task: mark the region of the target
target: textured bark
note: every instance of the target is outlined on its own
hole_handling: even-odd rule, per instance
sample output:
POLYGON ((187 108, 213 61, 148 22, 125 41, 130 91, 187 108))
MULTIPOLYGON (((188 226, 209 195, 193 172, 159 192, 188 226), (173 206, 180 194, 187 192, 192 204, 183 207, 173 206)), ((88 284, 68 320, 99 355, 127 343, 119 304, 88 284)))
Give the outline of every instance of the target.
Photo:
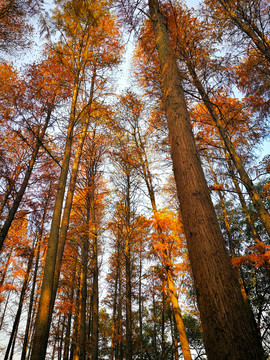
MULTIPOLYGON (((143 360, 143 313, 142 311, 143 307, 142 288, 142 253, 140 250, 140 254, 139 273, 139 294, 138 303, 139 321, 139 332, 140 350, 140 360, 143 360)), ((142 242, 141 240, 140 246, 142 249, 142 242)))
POLYGON ((71 153, 71 149, 73 140, 73 130, 75 125, 76 115, 75 117, 78 92, 78 81, 76 81, 74 86, 71 110, 68 127, 65 147, 59 180, 52 219, 52 221, 48 243, 42 286, 34 335, 33 342, 33 347, 31 356, 31 360, 45 360, 48 339, 51 319, 51 315, 50 313, 52 306, 52 297, 54 277, 56 260, 58 243, 59 231, 62 209, 64 197, 71 153))
POLYGON ((262 347, 257 335, 255 322, 250 309, 244 301, 236 276, 227 253, 203 172, 195 144, 180 77, 168 35, 165 20, 161 14, 157 0, 149 0, 150 15, 152 20, 160 63, 164 101, 168 123, 172 158, 183 223, 189 254, 203 327, 206 351, 209 360, 216 360, 218 355, 219 360, 254 360, 263 358, 262 347))
POLYGON ((92 294, 92 314, 91 349, 91 360, 98 360, 98 352, 99 330, 99 278, 98 255, 98 233, 97 229, 96 208, 96 204, 95 195, 97 187, 96 180, 98 175, 97 171, 99 160, 99 155, 96 151, 95 146, 95 132, 94 132, 92 141, 93 141, 91 152, 89 168, 87 175, 87 186, 89 189, 87 196, 87 203, 86 207, 89 214, 88 217, 88 236, 91 240, 92 252, 92 260, 91 258, 92 266, 93 277, 92 294))
MULTIPOLYGON (((65 336, 64 341, 64 347, 63 360, 68 360, 69 358, 69 352, 71 341, 71 329, 72 313, 72 309, 70 309, 68 316, 68 317, 65 336)), ((70 292, 70 301, 73 305, 74 299, 75 284, 76 274, 76 266, 75 264, 74 270, 71 288, 70 292)))
POLYGON ((31 294, 30 295, 28 311, 26 327, 24 336, 24 340, 22 349, 21 360, 25 360, 26 359, 26 355, 30 333, 30 328, 32 316, 34 301, 35 290, 36 286, 36 282, 38 271, 39 266, 40 248, 40 244, 43 234, 44 229, 44 225, 47 213, 49 199, 51 194, 51 187, 50 187, 47 200, 45 204, 43 215, 39 232, 36 250, 36 258, 33 277, 32 284, 31 294))
POLYGON ((127 230, 126 237, 125 242, 126 240, 125 249, 125 258, 126 280, 126 360, 132 360, 132 323, 131 292, 131 257, 130 240, 131 242, 130 235, 130 185, 131 187, 130 181, 130 177, 128 173, 126 179, 127 183, 126 204, 126 210, 127 230))
POLYGON ((83 148, 85 141, 90 121, 91 109, 93 100, 95 83, 96 77, 96 71, 95 67, 92 76, 91 83, 90 94, 87 106, 83 109, 88 111, 85 115, 85 119, 81 129, 79 141, 77 147, 74 161, 72 167, 66 201, 61 223, 60 233, 59 236, 57 254, 55 267, 54 282, 52 297, 51 308, 51 313, 53 308, 55 300, 57 289, 60 273, 61 268, 62 258, 64 251, 67 233, 68 232, 69 222, 73 199, 75 189, 76 185, 77 176, 80 162, 83 148))
MULTIPOLYGON (((113 360, 114 358, 116 345, 116 341, 117 327, 116 319, 117 303, 117 293, 119 277, 119 263, 118 261, 117 266, 115 278, 114 289, 113 305, 112 324, 112 331, 111 344, 110 359, 113 360)), ((118 257, 119 255, 119 248, 118 250, 118 257)))

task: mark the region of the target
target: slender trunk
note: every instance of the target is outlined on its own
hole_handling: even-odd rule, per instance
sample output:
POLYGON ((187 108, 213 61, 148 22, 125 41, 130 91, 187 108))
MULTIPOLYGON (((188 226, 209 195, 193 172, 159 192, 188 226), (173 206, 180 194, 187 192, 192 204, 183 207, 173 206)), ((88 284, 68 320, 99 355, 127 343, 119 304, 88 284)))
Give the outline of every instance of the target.
POLYGON ((74 323, 75 331, 73 343, 73 360, 80 360, 80 342, 81 330, 82 324, 81 326, 82 320, 82 295, 84 283, 84 278, 83 267, 81 263, 80 266, 80 272, 79 276, 80 276, 78 292, 75 319, 75 325, 74 323))
POLYGON ((123 347, 123 335, 122 316, 122 277, 120 273, 119 275, 119 282, 118 301, 118 308, 117 331, 118 338, 117 349, 117 360, 123 360, 124 358, 123 352, 124 354, 123 347))
POLYGON ((156 324, 157 320, 156 307, 155 295, 154 292, 152 297, 153 307, 153 312, 154 328, 152 342, 153 340, 154 355, 155 360, 158 360, 158 356, 157 341, 157 328, 156 324))
MULTIPOLYGON (((66 316, 64 314, 63 319, 61 333, 59 337, 58 354, 58 360, 62 360, 62 354, 64 338, 64 332, 66 324, 65 325, 66 320, 66 316)), ((60 322, 60 319, 59 320, 60 322)))
POLYGON ((81 129, 80 136, 71 173, 69 186, 64 210, 62 218, 61 226, 58 243, 57 255, 55 267, 54 282, 53 290, 52 295, 52 302, 51 306, 53 307, 55 300, 61 267, 62 258, 64 250, 67 232, 68 232, 69 222, 72 205, 73 197, 76 185, 77 176, 82 153, 83 147, 85 141, 90 120, 91 108, 93 100, 94 93, 94 89, 96 77, 96 71, 95 67, 92 76, 91 83, 90 94, 87 106, 84 110, 87 110, 87 114, 85 114, 85 120, 83 124, 81 129))
MULTIPOLYGON (((140 349, 140 360, 143 360, 143 309, 142 290, 142 249, 140 252, 139 275, 139 302, 138 306, 139 314, 139 331, 140 349)), ((141 250, 142 248, 142 241, 141 243, 141 250)))
POLYGON ((225 12, 236 26, 246 34, 255 44, 258 49, 264 56, 270 64, 270 43, 268 39, 265 35, 257 26, 248 15, 246 15, 242 10, 240 18, 238 15, 233 9, 230 4, 230 3, 225 0, 219 0, 218 2, 221 4, 225 12))
POLYGON ((162 292, 162 311, 161 334, 161 359, 164 360, 165 352, 165 294, 166 293, 162 292))
POLYGON ((235 148, 225 130, 212 102, 210 101, 209 97, 204 88, 200 80, 197 75, 196 71, 190 59, 188 57, 186 60, 189 71, 193 79, 194 84, 197 88, 203 100, 205 105, 209 112, 218 130, 226 148, 238 172, 242 182, 246 189, 258 214, 261 219, 264 226, 270 237, 270 216, 264 205, 260 196, 257 192, 255 187, 252 181, 248 175, 239 156, 237 154, 235 148))
POLYGON ((80 312, 79 319, 80 317, 79 338, 79 360, 85 360, 86 354, 85 348, 86 338, 86 312, 87 290, 87 286, 88 264, 88 258, 89 238, 89 234, 87 233, 82 236, 82 254, 81 285, 81 295, 79 299, 80 303, 80 312))
MULTIPOLYGON (((71 327, 72 317, 72 309, 70 309, 68 315, 68 319, 67 324, 65 337, 64 342, 64 349, 63 360, 68 360, 69 358, 69 350, 71 341, 70 340, 71 327)), ((71 286, 71 288, 70 301, 72 305, 74 301, 74 286, 76 278, 76 264, 75 264, 72 281, 71 286)))
MULTIPOLYGON (((40 243, 43 235, 45 219, 46 218, 48 203, 49 199, 46 202, 44 210, 41 224, 38 236, 36 251, 36 259, 33 277, 32 283, 32 287, 30 296, 27 320, 25 332, 23 345, 22 349, 21 360, 25 360, 29 337, 30 335, 30 327, 32 316, 32 310, 33 308, 35 291, 37 275, 39 266, 40 248, 40 243)), ((50 195, 51 189, 50 187, 48 199, 50 195)))
POLYGON ((172 347, 172 360, 179 360, 178 347, 177 330, 177 328, 175 322, 174 314, 173 311, 170 315, 170 325, 171 329, 172 347))
MULTIPOLYGON (((8 294, 5 304, 1 318, 0 325, 0 329, 2 328, 5 316, 7 309, 7 305, 8 307, 9 300, 11 293, 11 291, 9 291, 8 294)), ((13 278, 12 285, 13 285, 14 280, 13 278)))
MULTIPOLYGON (((217 192, 219 197, 223 215, 223 218, 226 230, 231 257, 233 259, 236 257, 233 237, 231 231, 230 225, 227 212, 227 208, 225 200, 221 190, 219 189, 215 191, 217 192)), ((236 273, 241 290, 243 297, 245 301, 249 301, 248 300, 243 280, 241 276, 239 268, 234 268, 234 269, 236 273)), ((210 170, 213 176, 214 180, 217 185, 218 181, 218 180, 209 159, 207 155, 206 156, 209 167, 210 170)))
POLYGON ((173 279, 172 274, 171 268, 168 266, 166 270, 167 280, 170 298, 172 305, 176 324, 178 332, 184 359, 187 360, 192 360, 191 354, 188 341, 186 334, 185 328, 181 314, 181 312, 178 301, 177 294, 173 279))
MULTIPOLYGON (((172 270, 170 266, 166 265, 161 258, 166 276, 169 293, 170 300, 173 306, 174 315, 175 317, 178 331, 183 354, 185 360, 191 360, 191 355, 187 338, 184 324, 182 319, 181 312, 178 301, 176 291, 172 274, 172 270)), ((157 214, 157 207, 156 203, 155 194, 152 182, 152 178, 149 166, 147 155, 141 138, 139 128, 134 134, 136 144, 138 148, 143 171, 144 179, 147 187, 154 216, 158 215, 157 214)), ((163 242, 162 230, 158 223, 156 229, 158 236, 160 242, 163 242)), ((168 257, 165 251, 164 256, 168 257)), ((162 355, 164 352, 162 346, 162 355)))
POLYGON ((28 283, 29 277, 32 267, 34 255, 34 251, 33 250, 29 258, 27 268, 25 275, 21 292, 17 312, 14 321, 13 326, 8 344, 5 355, 4 360, 8 360, 10 350, 11 350, 12 345, 13 341, 15 344, 15 337, 17 333, 18 328, 22 310, 25 294, 27 290, 28 283))
MULTIPOLYGON (((226 157, 229 168, 229 171, 231 176, 238 196, 245 216, 248 224, 251 231, 252 238, 254 242, 255 245, 260 245, 262 242, 259 234, 258 233, 252 220, 244 197, 241 190, 237 179, 234 173, 233 167, 231 163, 231 162, 226 153, 226 157)), ((270 278, 270 265, 266 262, 263 266, 268 277, 270 278)))
POLYGON ((206 348, 209 360, 216 360, 217 353, 220 360, 240 360, 244 359, 248 360, 263 359, 262 347, 257 335, 255 322, 251 311, 243 299, 239 285, 224 243, 210 195, 196 148, 181 82, 175 59, 174 52, 171 48, 165 20, 159 8, 158 0, 149 0, 150 15, 152 20, 160 63, 165 107, 168 123, 171 146, 172 158, 183 223, 189 254, 203 327, 206 348))
POLYGON ((39 304, 32 349, 31 360, 43 360, 45 359, 50 327, 51 319, 52 297, 54 277, 56 260, 58 243, 59 231, 62 209, 70 160, 73 140, 73 134, 76 118, 76 107, 79 88, 77 80, 74 86, 71 109, 67 133, 64 153, 55 202, 47 250, 41 293, 39 304))
POLYGON ((127 226, 125 249, 125 259, 126 281, 126 360, 132 360, 132 313, 131 300, 132 302, 131 295, 131 264, 130 233, 130 185, 131 187, 129 173, 127 173, 127 182, 126 205, 126 216, 127 226))
POLYGON ((10 354, 9 360, 12 360, 13 358, 14 353, 15 349, 15 345, 18 331, 18 328, 17 328, 14 335, 13 340, 13 342, 10 354))
POLYGON ((98 260, 97 239, 97 233, 95 233, 93 237, 93 306, 92 327, 92 355, 91 359, 94 360, 98 360, 98 343, 99 325, 98 327, 99 321, 99 299, 98 292, 99 294, 98 283, 98 260))
POLYGON ((89 212, 88 225, 89 232, 88 235, 92 240, 92 269, 93 273, 92 304, 92 321, 91 344, 91 360, 98 360, 98 351, 99 329, 99 286, 98 282, 99 278, 98 257, 98 234, 97 230, 96 209, 95 191, 97 186, 95 182, 97 174, 97 168, 98 158, 95 149, 94 144, 95 134, 94 132, 93 143, 93 156, 91 157, 89 170, 88 177, 88 184, 89 190, 87 208, 89 212))
MULTIPOLYGON (((116 326, 117 328, 116 320, 117 302, 117 292, 119 276, 119 262, 118 262, 116 271, 114 289, 113 307, 112 322, 112 331, 111 346, 110 359, 113 360, 114 360, 115 350, 116 342, 115 337, 116 339, 116 326)), ((119 255, 119 250, 118 253, 119 255)))
POLYGON ((28 184, 34 165, 37 158, 40 146, 42 141, 44 137, 51 117, 52 108, 51 106, 48 110, 46 118, 41 133, 38 138, 35 145, 29 164, 24 176, 21 186, 11 207, 5 222, 0 231, 0 252, 1 250, 5 239, 16 214, 28 184))

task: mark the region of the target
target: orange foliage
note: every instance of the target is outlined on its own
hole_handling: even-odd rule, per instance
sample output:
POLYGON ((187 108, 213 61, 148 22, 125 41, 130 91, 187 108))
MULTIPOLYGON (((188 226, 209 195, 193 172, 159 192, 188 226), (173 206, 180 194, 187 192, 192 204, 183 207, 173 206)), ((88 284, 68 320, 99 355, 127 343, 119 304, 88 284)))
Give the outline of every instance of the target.
POLYGON ((247 251, 248 255, 232 259, 233 266, 236 267, 240 266, 242 264, 248 263, 254 265, 255 267, 256 268, 267 265, 268 267, 270 264, 270 246, 258 241, 256 245, 248 248, 247 251))
POLYGON ((151 253, 158 255, 164 265, 173 266, 174 271, 184 271, 188 269, 188 259, 185 247, 185 241, 182 224, 177 214, 167 209, 163 209, 156 213, 152 222, 154 226, 155 231, 150 237, 151 242, 153 247, 151 253), (183 259, 183 262, 176 264, 172 262, 180 257, 183 259))
POLYGON ((224 191, 224 187, 223 184, 214 184, 210 186, 209 187, 210 190, 220 191, 224 191))

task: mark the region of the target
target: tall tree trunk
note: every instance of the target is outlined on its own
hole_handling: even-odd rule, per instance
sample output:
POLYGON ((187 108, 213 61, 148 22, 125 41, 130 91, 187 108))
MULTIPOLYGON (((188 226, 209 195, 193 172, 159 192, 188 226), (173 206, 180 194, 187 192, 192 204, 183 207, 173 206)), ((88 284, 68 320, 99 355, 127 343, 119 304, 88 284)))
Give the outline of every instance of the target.
MULTIPOLYGON (((222 195, 222 190, 218 189, 216 191, 218 194, 220 201, 222 211, 223 215, 223 220, 225 225, 228 241, 231 257, 233 260, 236 256, 235 251, 235 246, 231 230, 228 216, 226 203, 224 197, 223 193, 222 195)), ((241 276, 239 268, 234 268, 234 269, 236 273, 241 290, 243 297, 245 301, 248 301, 246 291, 245 289, 243 280, 241 276)), ((207 155, 206 153, 206 156, 208 164, 208 165, 213 177, 216 184, 218 183, 218 180, 213 168, 207 155)))
MULTIPOLYGON (((251 231, 252 238, 254 242, 255 245, 260 245, 262 242, 259 233, 258 233, 252 220, 243 194, 241 190, 237 179, 235 175, 229 154, 227 152, 226 157, 229 169, 229 172, 231 176, 238 196, 245 216, 248 224, 251 231)), ((270 278, 270 265, 266 263, 263 266, 268 277, 270 278)))
POLYGON ((169 130, 172 158, 184 229, 187 240, 188 249, 202 322, 206 349, 209 360, 216 360, 217 354, 220 360, 248 360, 263 359, 262 347, 256 332, 256 325, 251 310, 243 299, 237 279, 228 255, 220 229, 196 148, 181 82, 174 55, 174 51, 171 47, 165 20, 159 8, 158 0, 149 0, 150 15, 152 20, 160 63, 164 100, 169 130))
POLYGON ((93 235, 93 245, 92 243, 93 249, 93 296, 92 329, 91 343, 92 345, 92 354, 91 359, 94 360, 98 360, 98 343, 99 335, 98 337, 99 331, 99 294, 98 281, 99 277, 98 275, 99 271, 98 266, 98 250, 97 237, 97 233, 96 231, 93 235))
POLYGON ((24 338, 21 357, 21 360, 25 360, 26 359, 26 355, 29 337, 30 335, 30 328, 32 316, 32 312, 34 303, 34 299, 36 283, 37 276, 39 265, 40 250, 41 240, 43 235, 45 219, 46 219, 48 204, 51 191, 51 185, 48 194, 48 198, 45 204, 44 210, 40 227, 37 244, 36 251, 36 258, 34 272, 33 276, 31 293, 30 295, 28 311, 27 320, 24 338))
MULTIPOLYGON (((139 321, 139 331, 140 349, 140 360, 143 360, 143 307, 142 288, 142 251, 140 251, 140 255, 139 272, 139 296, 138 303, 139 321)), ((140 247, 142 250, 142 243, 141 241, 140 247)))
POLYGON ((73 140, 73 134, 76 118, 76 107, 79 89, 79 80, 77 79, 74 86, 73 93, 70 116, 69 121, 63 158, 54 208, 47 250, 41 293, 36 321, 31 358, 31 360, 43 360, 45 359, 50 327, 51 319, 52 298, 54 277, 57 252, 59 232, 60 223, 67 178, 73 140))
POLYGON ((52 296, 51 308, 51 312, 54 305, 57 289, 60 274, 62 258, 64 252, 66 237, 68 231, 70 215, 72 206, 73 198, 76 185, 77 176, 81 158, 83 148, 87 134, 88 129, 90 121, 91 109, 94 95, 94 91, 96 76, 96 68, 94 68, 91 81, 91 85, 89 98, 87 106, 84 109, 85 115, 85 120, 81 128, 80 136, 72 168, 65 206, 62 218, 58 244, 57 254, 55 267, 54 282, 52 296))
POLYGON ((156 308, 156 304, 154 290, 153 288, 152 300, 153 308, 153 313, 154 325, 153 323, 154 328, 153 335, 152 334, 152 339, 154 351, 154 359, 157 360, 158 360, 158 356, 157 341, 157 328, 156 324, 157 320, 156 308))
MULTIPOLYGON (((183 354, 185 360, 192 360, 184 324, 182 319, 181 312, 179 305, 176 291, 172 274, 172 268, 161 259, 166 276, 167 283, 170 300, 172 304, 178 332, 183 354)), ((140 133, 139 127, 135 126, 134 131, 134 136, 136 145, 139 151, 139 155, 143 171, 143 175, 148 191, 153 213, 156 218, 157 212, 158 214, 157 208, 154 189, 152 181, 152 177, 147 156, 140 133)), ((160 242, 163 242, 162 230, 158 223, 156 229, 157 234, 160 242)), ((164 257, 167 258, 168 256, 167 254, 165 250, 164 257)))
POLYGON ((83 273, 82 264, 80 264, 79 267, 79 285, 77 291, 76 301, 75 308, 75 314, 73 326, 73 330, 72 349, 73 349, 72 354, 72 360, 79 360, 80 348, 80 335, 81 323, 81 319, 82 311, 81 313, 82 297, 82 287, 83 273))
POLYGON ((122 360, 124 359, 123 342, 123 334, 122 315, 122 277, 120 273, 119 275, 119 282, 118 299, 118 303, 117 330, 118 340, 119 338, 117 345, 117 359, 122 360))
POLYGON ((30 274, 32 267, 34 255, 34 251, 33 249, 30 255, 28 262, 27 268, 24 279, 23 284, 21 291, 18 308, 17 311, 14 321, 13 326, 8 344, 5 355, 4 360, 8 360, 9 354, 10 351, 13 343, 13 341, 15 345, 15 336, 16 336, 20 320, 25 295, 27 290, 28 282, 30 274))
MULTIPOLYGON (((118 288, 119 272, 119 263, 118 261, 115 277, 114 290, 113 305, 112 324, 112 329, 111 344, 110 359, 113 360, 114 360, 116 343, 116 337, 117 325, 116 321, 117 301, 117 292, 118 288)), ((118 257, 119 255, 119 249, 118 251, 118 257)))
POLYGON ((99 330, 99 288, 98 283, 99 278, 98 255, 98 234, 97 230, 96 207, 96 202, 95 195, 97 186, 96 182, 97 174, 97 167, 99 160, 98 155, 95 148, 95 131, 93 137, 92 151, 92 155, 90 160, 88 176, 88 184, 89 191, 88 196, 87 209, 89 213, 88 224, 88 235, 92 241, 92 269, 93 273, 92 296, 92 320, 91 343, 91 360, 98 360, 98 352, 99 330))
MULTIPOLYGON (((68 315, 68 319, 67 324, 65 337, 64 342, 64 349, 63 360, 69 360, 69 352, 71 341, 70 340, 71 331, 72 313, 72 309, 70 308, 68 315)), ((74 301, 75 282, 76 278, 76 265, 78 264, 75 264, 74 269, 71 286, 70 295, 70 301, 72 305, 74 301)), ((75 262, 77 261, 76 259, 75 262)))
POLYGON ((127 180, 127 185, 126 202, 125 200, 126 206, 126 217, 127 225, 126 223, 127 230, 125 236, 126 236, 125 243, 125 259, 126 281, 126 360, 132 360, 132 306, 131 301, 132 303, 131 294, 131 254, 130 243, 131 239, 130 238, 131 234, 130 225, 130 210, 131 212, 130 203, 130 176, 128 172, 126 175, 127 177, 126 182, 127 180))
POLYGON ((211 101, 200 80, 197 75, 196 71, 191 61, 187 56, 186 61, 191 76, 192 76, 194 85, 196 86, 206 107, 208 110, 218 130, 226 148, 238 172, 242 182, 246 189, 258 214, 261 219, 264 226, 270 237, 270 215, 264 205, 260 196, 257 192, 255 187, 252 181, 246 171, 240 158, 236 152, 235 148, 225 130, 212 102, 211 101))
MULTIPOLYGON (((88 232, 82 236, 82 243, 81 276, 81 285, 80 289, 81 289, 79 298, 80 306, 79 305, 80 312, 79 316, 80 320, 79 333, 79 341, 78 339, 79 347, 79 353, 78 360, 85 360, 86 354, 85 344, 86 344, 86 313, 87 291, 87 286, 88 264, 88 256, 89 240, 89 236, 88 232)), ((77 356, 76 359, 77 360, 77 356)))

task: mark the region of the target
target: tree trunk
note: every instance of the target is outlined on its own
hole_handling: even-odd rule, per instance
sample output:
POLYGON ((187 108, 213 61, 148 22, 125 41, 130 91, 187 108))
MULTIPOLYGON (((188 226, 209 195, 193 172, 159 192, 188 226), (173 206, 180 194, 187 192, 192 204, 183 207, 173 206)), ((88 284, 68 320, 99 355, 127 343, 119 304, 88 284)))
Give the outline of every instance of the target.
POLYGON ((132 313, 131 300, 132 302, 131 295, 131 264, 130 233, 130 185, 131 187, 130 181, 130 177, 127 173, 127 183, 126 204, 127 230, 126 234, 125 255, 126 281, 126 360, 132 360, 132 313))
POLYGON ((241 160, 237 154, 235 148, 225 130, 218 115, 203 86, 198 77, 194 67, 192 63, 189 58, 186 58, 187 65, 190 73, 193 79, 193 83, 197 88, 203 100, 205 105, 209 112, 218 130, 226 148, 240 176, 241 180, 247 191, 252 201, 256 211, 261 219, 264 226, 270 237, 270 216, 264 205, 260 196, 257 192, 255 187, 252 181, 248 175, 245 169, 241 160))
MULTIPOLYGON (((161 259, 166 277, 170 300, 172 304, 178 332, 183 354, 185 360, 192 360, 184 324, 182 319, 181 312, 178 301, 176 291, 172 274, 172 270, 170 266, 166 265, 162 259, 161 259)), ((152 178, 150 170, 147 156, 140 134, 139 128, 135 127, 134 136, 136 144, 139 150, 139 154, 141 163, 143 170, 143 174, 144 178, 148 191, 153 213, 155 217, 158 211, 157 210, 154 188, 152 182, 152 178)), ((162 230, 158 223, 156 229, 158 235, 159 241, 163 243, 162 234, 162 230)), ((168 257, 166 253, 163 256, 168 257)), ((162 347, 162 349, 162 355, 164 352, 162 347)))
MULTIPOLYGON (((232 259, 236 257, 235 250, 235 246, 231 230, 228 216, 227 212, 227 208, 226 204, 222 190, 219 189, 215 191, 217 192, 219 197, 223 215, 223 220, 225 225, 228 241, 231 257, 232 259)), ((239 268, 237 267, 238 268, 234 268, 234 269, 236 273, 241 290, 243 297, 245 301, 249 301, 248 300, 243 280, 241 276, 239 268)), ((213 176, 214 180, 216 184, 219 182, 208 157, 206 153, 206 155, 207 160, 209 167, 209 168, 213 176)))
POLYGON ((25 360, 26 359, 26 355, 29 337, 30 335, 30 328, 32 316, 32 312, 33 308, 35 291, 37 275, 39 266, 40 248, 40 243, 43 235, 45 219, 46 218, 47 210, 50 194, 51 186, 50 188, 48 198, 45 205, 43 215, 39 232, 38 237, 36 252, 36 259, 33 277, 32 283, 32 287, 30 296, 27 320, 25 332, 23 345, 22 349, 21 360, 25 360))
POLYGON ((51 319, 52 297, 54 277, 57 252, 59 232, 60 222, 68 172, 71 153, 71 149, 73 141, 73 130, 75 125, 76 115, 76 106, 79 88, 78 85, 78 81, 76 81, 74 87, 68 128, 65 147, 59 180, 52 219, 45 264, 41 293, 36 321, 35 331, 33 341, 33 347, 31 356, 31 360, 43 360, 45 359, 51 319))
POLYGON ((25 294, 27 290, 28 282, 30 274, 32 267, 34 255, 34 251, 32 249, 32 253, 30 255, 28 262, 27 269, 25 275, 21 292, 17 312, 14 321, 13 326, 8 345, 6 351, 5 355, 4 360, 8 360, 9 354, 10 351, 13 343, 15 344, 15 339, 17 332, 21 315, 25 294))
POLYGON ((209 360, 216 360, 218 355, 219 360, 254 360, 263 358, 262 347, 257 335, 255 322, 250 309, 244 301, 236 276, 227 253, 206 182, 196 148, 183 91, 180 77, 174 56, 174 52, 171 48, 165 20, 159 9, 158 0, 149 0, 150 15, 152 20, 160 63, 165 106, 169 130, 172 158, 183 223, 189 254, 203 327, 205 344, 209 360))

